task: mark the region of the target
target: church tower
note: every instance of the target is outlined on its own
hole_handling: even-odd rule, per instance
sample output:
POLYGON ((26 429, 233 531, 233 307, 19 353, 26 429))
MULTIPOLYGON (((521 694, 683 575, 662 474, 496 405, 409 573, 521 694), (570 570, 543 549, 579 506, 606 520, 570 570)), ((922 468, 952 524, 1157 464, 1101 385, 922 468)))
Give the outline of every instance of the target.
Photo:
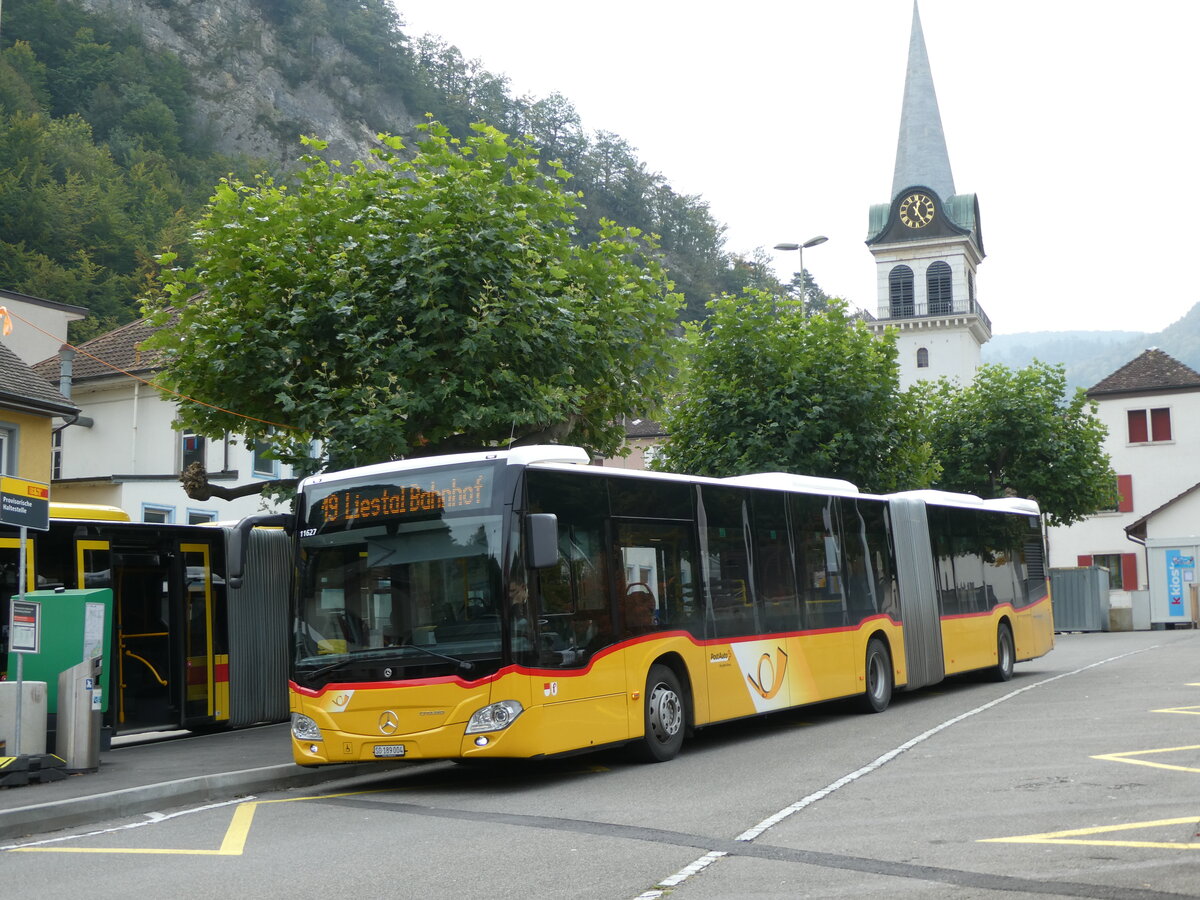
POLYGON ((869 325, 879 335, 889 326, 896 329, 901 388, 919 381, 947 376, 967 385, 972 380, 981 360, 980 346, 991 338, 991 323, 976 301, 975 270, 984 257, 978 203, 974 194, 956 194, 917 6, 915 0, 900 128, 890 203, 871 206, 867 244, 877 263, 878 318, 869 325))

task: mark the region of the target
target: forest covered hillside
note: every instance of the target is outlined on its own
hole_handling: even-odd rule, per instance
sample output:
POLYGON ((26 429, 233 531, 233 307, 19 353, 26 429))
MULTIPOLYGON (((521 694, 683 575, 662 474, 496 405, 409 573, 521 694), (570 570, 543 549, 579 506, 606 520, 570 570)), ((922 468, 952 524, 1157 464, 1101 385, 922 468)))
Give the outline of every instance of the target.
POLYGON ((92 317, 71 327, 74 340, 88 338, 134 318, 159 254, 170 249, 189 261, 189 229, 220 178, 231 173, 244 180, 263 172, 284 180, 303 154, 301 134, 329 141, 329 159, 363 160, 380 131, 412 138, 414 125, 430 114, 461 137, 479 119, 509 133, 530 134, 545 160, 562 160, 583 200, 578 241, 594 239, 603 217, 659 235, 664 262, 687 302, 685 318, 699 318, 712 295, 752 284, 775 286, 766 259, 738 255, 725 248, 724 231, 701 197, 676 193, 665 174, 649 171, 628 142, 612 132, 587 133, 568 97, 515 97, 507 83, 441 40, 410 40, 394 7, 384 0, 7 0, 0 37, 0 231, 0 287, 88 308, 92 317))
POLYGON ((1014 368, 1027 365, 1034 360, 1064 365, 1069 387, 1090 388, 1149 348, 1157 348, 1200 372, 1200 304, 1196 304, 1184 317, 1159 333, 1123 331, 1099 332, 1095 331, 1033 332, 994 336, 982 349, 983 362, 1003 364, 1014 368))

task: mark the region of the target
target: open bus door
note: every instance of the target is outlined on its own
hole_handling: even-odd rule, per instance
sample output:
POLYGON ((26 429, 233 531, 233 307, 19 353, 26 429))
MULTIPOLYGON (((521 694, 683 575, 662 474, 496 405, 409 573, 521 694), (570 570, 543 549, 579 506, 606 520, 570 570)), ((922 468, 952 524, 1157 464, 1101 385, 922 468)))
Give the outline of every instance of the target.
POLYGON ((155 541, 124 542, 118 534, 113 536, 112 569, 118 654, 117 662, 118 694, 113 726, 119 732, 194 728, 212 724, 215 718, 227 717, 228 674, 228 659, 218 629, 223 622, 218 581, 213 574, 213 544, 168 532, 158 534, 155 541))

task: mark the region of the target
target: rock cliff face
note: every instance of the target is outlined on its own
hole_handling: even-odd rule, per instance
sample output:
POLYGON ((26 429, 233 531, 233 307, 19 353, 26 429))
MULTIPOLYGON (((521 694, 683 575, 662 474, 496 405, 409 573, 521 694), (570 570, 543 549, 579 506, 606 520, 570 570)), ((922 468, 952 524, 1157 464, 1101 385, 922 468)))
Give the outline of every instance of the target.
POLYGON ((285 164, 301 155, 300 134, 311 134, 329 142, 331 157, 346 160, 364 158, 378 132, 403 133, 411 129, 414 117, 379 85, 356 85, 341 72, 352 62, 340 44, 325 37, 314 40, 308 64, 292 56, 281 46, 273 27, 249 0, 78 0, 88 10, 110 14, 137 27, 151 47, 176 53, 195 77, 198 91, 194 101, 198 127, 211 136, 217 149, 230 154, 242 154, 285 164))

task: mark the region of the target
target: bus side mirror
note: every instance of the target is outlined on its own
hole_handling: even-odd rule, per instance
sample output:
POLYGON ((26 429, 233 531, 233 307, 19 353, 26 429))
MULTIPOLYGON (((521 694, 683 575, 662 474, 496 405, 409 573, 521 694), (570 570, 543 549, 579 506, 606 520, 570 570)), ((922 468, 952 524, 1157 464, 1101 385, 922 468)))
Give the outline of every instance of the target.
POLYGON ((532 569, 539 569, 558 564, 557 516, 553 514, 541 513, 533 513, 526 516, 525 525, 526 565, 532 569))

